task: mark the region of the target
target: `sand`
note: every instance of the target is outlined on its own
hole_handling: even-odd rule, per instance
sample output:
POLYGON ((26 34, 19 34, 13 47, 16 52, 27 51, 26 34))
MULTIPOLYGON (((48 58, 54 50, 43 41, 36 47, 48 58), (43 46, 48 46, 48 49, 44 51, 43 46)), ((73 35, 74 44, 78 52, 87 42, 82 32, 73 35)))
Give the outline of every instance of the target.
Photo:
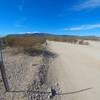
MULTIPOLYGON (((51 86, 57 90, 57 92, 63 93, 77 91, 83 89, 90 88, 92 88, 86 91, 74 94, 59 96, 54 97, 53 100, 100 100, 100 42, 88 41, 91 44, 89 45, 81 45, 68 43, 60 42, 47 41, 47 49, 53 53, 56 54, 56 57, 52 58, 50 58, 49 65, 47 81, 48 81, 48 85, 49 87, 51 86)), ((12 55, 7 52, 8 53, 4 53, 4 60, 7 76, 9 84, 11 90, 26 90, 33 80, 37 79, 39 68, 39 65, 40 67, 42 57, 40 56, 38 56, 34 57, 23 54, 12 55)), ((3 83, 0 74, 0 100, 28 100, 23 93, 5 93, 3 83)))
POLYGON ((90 45, 86 46, 87 45, 82 45, 59 42, 47 41, 48 42, 48 46, 49 50, 57 54, 58 55, 55 59, 51 64, 51 66, 49 72, 49 81, 50 79, 53 85, 58 84, 61 92, 63 93, 75 91, 87 88, 91 88, 91 89, 80 93, 68 95, 59 96, 57 97, 61 100, 100 100, 100 42, 95 42, 89 41, 90 45))

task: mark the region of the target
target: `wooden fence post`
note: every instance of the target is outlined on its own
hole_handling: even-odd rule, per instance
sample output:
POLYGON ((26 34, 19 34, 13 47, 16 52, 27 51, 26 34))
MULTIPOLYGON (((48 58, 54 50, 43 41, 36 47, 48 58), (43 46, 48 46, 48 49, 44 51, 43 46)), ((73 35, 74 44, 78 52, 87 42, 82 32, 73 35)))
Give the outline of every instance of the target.
POLYGON ((2 47, 0 49, 0 69, 2 78, 4 85, 6 93, 7 91, 8 93, 10 89, 9 86, 6 73, 5 71, 5 67, 3 62, 3 58, 2 47))

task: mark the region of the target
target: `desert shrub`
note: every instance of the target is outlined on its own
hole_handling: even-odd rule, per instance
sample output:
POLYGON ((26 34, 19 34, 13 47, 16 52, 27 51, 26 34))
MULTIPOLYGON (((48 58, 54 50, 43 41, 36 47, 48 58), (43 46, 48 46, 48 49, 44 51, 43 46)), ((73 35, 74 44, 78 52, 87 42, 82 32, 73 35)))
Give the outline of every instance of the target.
POLYGON ((89 45, 89 43, 88 42, 84 42, 84 45, 89 45))
MULTIPOLYGON (((43 49, 43 45, 41 45, 47 41, 45 40, 55 41, 66 42, 75 44, 79 41, 78 40, 77 38, 61 37, 54 36, 46 37, 34 37, 32 36, 28 37, 30 36, 26 37, 14 37, 10 36, 12 37, 7 37, 5 38, 7 45, 13 48, 17 48, 13 50, 15 53, 16 54, 22 52, 32 55, 40 55, 42 53, 43 49)), ((88 45, 88 43, 87 43, 82 40, 80 40, 79 43, 81 45, 88 45)))
POLYGON ((6 37, 5 40, 7 41, 7 45, 10 46, 14 46, 14 43, 16 38, 14 37, 6 37))
POLYGON ((83 39, 82 41, 81 39, 79 42, 80 45, 83 45, 84 43, 83 39))
POLYGON ((35 48, 29 47, 28 48, 24 48, 24 53, 32 56, 38 56, 42 54, 43 52, 43 47, 38 48, 34 47, 35 48))
POLYGON ((80 40, 79 43, 81 45, 89 45, 89 43, 84 41, 85 40, 80 40))
POLYGON ((16 55, 19 51, 19 53, 22 52, 23 49, 23 52, 31 55, 41 54, 42 50, 43 49, 42 44, 45 43, 46 39, 45 41, 45 38, 37 37, 8 37, 10 38, 6 38, 6 39, 8 46, 12 47, 12 48, 16 48, 16 50, 14 49, 13 52, 14 50, 16 55))
POLYGON ((28 47, 35 45, 40 45, 44 43, 45 41, 45 39, 44 38, 34 37, 10 37, 6 38, 6 40, 9 46, 11 46, 15 47, 13 46, 17 47, 17 46, 21 47, 25 47, 30 46, 28 47))
POLYGON ((48 37, 47 39, 51 41, 56 41, 63 42, 74 43, 74 44, 77 43, 78 40, 73 38, 61 37, 48 37))

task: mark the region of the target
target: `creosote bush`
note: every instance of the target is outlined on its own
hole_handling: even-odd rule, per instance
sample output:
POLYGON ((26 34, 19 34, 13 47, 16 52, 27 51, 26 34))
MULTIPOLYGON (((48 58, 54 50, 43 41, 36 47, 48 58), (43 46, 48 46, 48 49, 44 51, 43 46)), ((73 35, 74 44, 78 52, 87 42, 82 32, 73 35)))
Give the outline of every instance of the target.
MULTIPOLYGON (((78 39, 76 38, 61 37, 51 36, 41 37, 37 36, 36 38, 36 36, 24 37, 14 37, 10 36, 12 37, 6 37, 5 39, 8 46, 13 47, 17 49, 17 52, 20 52, 21 51, 30 55, 40 55, 43 51, 43 44, 47 41, 45 40, 54 41, 64 42, 76 44, 78 43, 78 39)), ((81 45, 88 45, 88 43, 83 41, 84 40, 80 40, 79 43, 81 45)))
POLYGON ((43 46, 42 45, 44 42, 45 44, 45 39, 44 38, 36 37, 10 37, 6 38, 6 40, 8 44, 7 45, 11 47, 13 47, 17 49, 18 52, 18 49, 20 53, 20 49, 24 51, 22 52, 32 55, 38 55, 42 53, 43 46))
POLYGON ((84 41, 85 40, 80 40, 79 43, 81 45, 89 45, 89 43, 84 41))
POLYGON ((77 43, 78 40, 73 38, 60 37, 48 37, 47 40, 53 41, 66 42, 71 43, 75 43, 73 44, 77 43))

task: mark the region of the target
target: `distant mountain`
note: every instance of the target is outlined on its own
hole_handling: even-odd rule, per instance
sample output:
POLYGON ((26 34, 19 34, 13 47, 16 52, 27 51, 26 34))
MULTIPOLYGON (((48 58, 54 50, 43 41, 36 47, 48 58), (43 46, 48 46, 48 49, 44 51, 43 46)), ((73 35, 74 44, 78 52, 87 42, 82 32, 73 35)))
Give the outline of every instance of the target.
POLYGON ((72 38, 82 39, 86 39, 89 40, 87 39, 96 40, 100 39, 100 37, 94 36, 85 36, 71 35, 58 35, 46 33, 25 33, 21 34, 10 34, 5 37, 28 37, 32 36, 41 37, 59 37, 72 38))
POLYGON ((10 34, 6 36, 9 37, 23 37, 34 36, 38 36, 42 37, 49 36, 57 36, 52 34, 46 33, 24 33, 22 34, 10 34))

